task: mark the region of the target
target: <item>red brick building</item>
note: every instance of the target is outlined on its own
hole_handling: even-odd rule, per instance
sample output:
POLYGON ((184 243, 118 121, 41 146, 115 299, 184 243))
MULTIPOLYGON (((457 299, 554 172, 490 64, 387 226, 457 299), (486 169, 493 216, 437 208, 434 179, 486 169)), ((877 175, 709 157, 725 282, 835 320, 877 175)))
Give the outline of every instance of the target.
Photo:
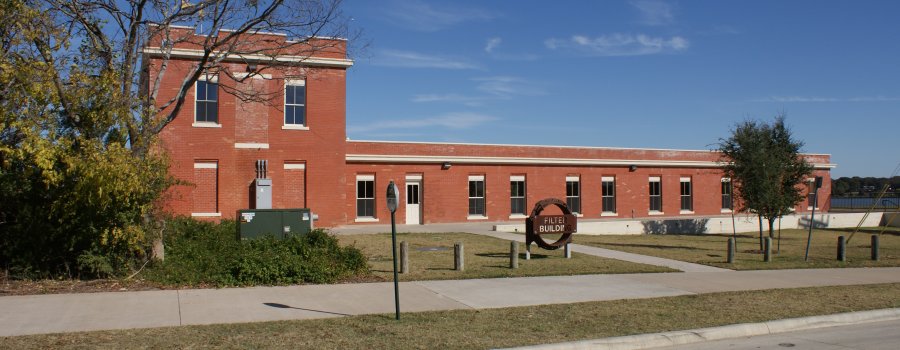
MULTIPOLYGON (((384 203, 385 187, 393 179, 405 199, 396 211, 399 224, 462 222, 478 220, 500 221, 521 220, 538 200, 550 197, 565 198, 572 209, 584 218, 686 218, 722 215, 731 211, 731 183, 722 176, 717 153, 703 150, 679 150, 363 141, 348 141, 346 135, 346 70, 353 65, 346 57, 345 42, 335 39, 314 39, 328 42, 330 49, 318 51, 312 58, 282 54, 279 59, 303 61, 303 67, 273 70, 254 75, 248 72, 255 61, 264 62, 268 56, 225 58, 224 71, 203 75, 187 95, 185 107, 161 134, 162 147, 170 157, 171 173, 186 183, 172 188, 166 206, 172 213, 204 218, 233 218, 237 210, 254 206, 254 182, 257 177, 257 161, 267 161, 266 178, 271 179, 272 208, 311 208, 319 217, 318 226, 389 222, 389 213, 384 203), (273 97, 267 102, 250 102, 234 97, 228 90, 268 92, 273 97)), ((202 51, 188 42, 175 45, 156 101, 166 101, 175 96, 185 76, 202 51)), ((826 211, 830 189, 830 155, 806 154, 807 159, 816 166, 816 175, 825 177, 819 209, 826 211)), ((164 51, 157 46, 144 48, 150 81, 158 76, 164 51)), ((268 42, 288 39, 276 34, 252 34, 268 42)), ((795 208, 801 213, 812 208, 807 201, 795 208)))

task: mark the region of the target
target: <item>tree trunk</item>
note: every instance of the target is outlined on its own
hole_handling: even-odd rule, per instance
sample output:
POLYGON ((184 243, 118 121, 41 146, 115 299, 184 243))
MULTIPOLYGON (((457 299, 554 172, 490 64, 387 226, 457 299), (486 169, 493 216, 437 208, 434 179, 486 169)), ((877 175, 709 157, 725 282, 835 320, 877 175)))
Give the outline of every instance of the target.
POLYGON ((768 223, 769 229, 768 227, 769 237, 770 237, 774 240, 776 238, 774 228, 775 219, 773 216, 772 218, 768 218, 768 223))
POLYGON ((763 230, 762 215, 760 214, 758 215, 759 227, 759 249, 761 253, 764 249, 764 241, 763 230))

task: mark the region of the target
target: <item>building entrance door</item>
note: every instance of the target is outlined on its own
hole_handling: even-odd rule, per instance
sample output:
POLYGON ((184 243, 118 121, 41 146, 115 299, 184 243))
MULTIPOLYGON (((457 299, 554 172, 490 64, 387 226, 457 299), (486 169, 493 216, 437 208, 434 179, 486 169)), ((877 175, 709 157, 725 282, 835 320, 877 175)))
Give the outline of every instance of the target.
POLYGON ((420 204, 422 191, 421 190, 421 180, 412 181, 407 179, 406 190, 406 224, 411 225, 416 225, 421 224, 421 206, 420 204))

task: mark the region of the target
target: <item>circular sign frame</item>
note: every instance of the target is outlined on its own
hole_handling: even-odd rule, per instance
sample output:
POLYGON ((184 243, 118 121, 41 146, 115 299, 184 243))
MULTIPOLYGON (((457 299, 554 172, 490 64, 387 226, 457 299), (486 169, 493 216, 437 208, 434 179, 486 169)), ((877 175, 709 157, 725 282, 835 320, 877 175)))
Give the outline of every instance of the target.
POLYGON ((536 203, 530 215, 526 220, 526 246, 530 246, 533 241, 540 247, 547 250, 555 250, 572 242, 572 235, 575 230, 562 232, 562 236, 556 241, 551 243, 546 242, 539 234, 535 233, 535 220, 542 211, 547 207, 551 205, 557 206, 562 212, 564 216, 571 217, 573 226, 576 225, 575 216, 568 207, 566 203, 561 200, 554 198, 547 198, 536 203))

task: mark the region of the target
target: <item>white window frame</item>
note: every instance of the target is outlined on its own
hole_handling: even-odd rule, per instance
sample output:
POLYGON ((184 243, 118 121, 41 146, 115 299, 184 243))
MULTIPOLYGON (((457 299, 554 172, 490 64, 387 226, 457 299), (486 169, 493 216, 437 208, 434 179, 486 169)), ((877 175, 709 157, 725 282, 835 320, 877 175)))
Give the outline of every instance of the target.
POLYGON ((616 201, 616 182, 614 176, 602 176, 601 179, 601 216, 618 216, 617 209, 618 207, 616 201), (605 183, 609 183, 610 181, 612 184, 612 190, 613 192, 611 196, 604 195, 603 191, 605 183), (608 211, 604 201, 607 198, 612 198, 613 203, 616 210, 608 211))
POLYGON ((209 102, 213 100, 198 100, 199 82, 210 83, 214 83, 218 85, 218 75, 213 75, 205 76, 205 75, 198 78, 194 85, 194 111, 192 127, 209 128, 221 128, 221 117, 218 109, 220 100, 219 99, 218 86, 216 93, 217 97, 216 101, 216 111, 217 117, 215 122, 203 121, 197 121, 198 111, 197 107, 199 102, 209 102))
MULTIPOLYGON (((653 182, 659 183, 659 192, 658 196, 660 200, 660 206, 659 210, 649 210, 648 213, 650 215, 664 215, 663 206, 662 185, 661 176, 653 176, 648 178, 648 187, 650 187, 653 182)), ((649 189, 648 191, 649 199, 648 204, 648 208, 650 207, 650 203, 652 203, 653 195, 649 195, 649 189)))
MULTIPOLYGON (((727 208, 721 207, 721 213, 730 213, 734 212, 734 188, 733 183, 730 178, 724 177, 720 180, 722 184, 728 183, 730 192, 729 194, 730 204, 731 208, 727 208)), ((725 193, 720 193, 720 198, 724 205, 724 197, 725 193)), ((721 192, 721 186, 719 191, 721 192)))
POLYGON ((527 185, 526 176, 522 175, 510 175, 510 183, 517 182, 523 182, 523 187, 524 193, 520 196, 513 196, 513 193, 511 191, 510 195, 511 211, 512 209, 512 199, 521 199, 524 203, 524 208, 525 213, 510 213, 509 218, 512 219, 521 219, 527 217, 527 185))
POLYGON ((283 104, 282 123, 283 121, 282 130, 309 130, 308 123, 308 112, 306 100, 308 91, 307 92, 306 79, 285 79, 283 91, 283 104), (288 86, 304 86, 304 104, 296 104, 287 105, 287 92, 288 86), (294 123, 288 124, 286 121, 287 106, 302 106, 304 110, 304 124, 299 124, 294 123))
POLYGON ((582 204, 582 193, 580 181, 580 176, 572 175, 567 175, 566 178, 566 202, 568 207, 569 198, 573 198, 577 199, 578 205, 578 211, 573 210, 570 207, 569 209, 572 213, 578 217, 583 217, 582 213, 583 209, 582 204), (569 182, 573 182, 577 183, 578 188, 577 195, 573 196, 569 196, 568 190, 568 186, 569 182))
POLYGON ((488 218, 486 204, 486 190, 485 175, 469 175, 467 184, 467 196, 468 200, 467 203, 473 199, 478 200, 479 198, 482 202, 483 213, 479 214, 471 214, 469 210, 469 205, 467 205, 467 220, 484 220, 488 218), (481 197, 471 197, 471 182, 481 182, 482 192, 483 192, 481 197))
POLYGON ((376 193, 375 184, 375 174, 360 174, 356 176, 356 196, 356 203, 355 207, 356 213, 356 217, 355 222, 379 222, 378 218, 376 217, 377 209, 375 205, 375 198, 376 200, 375 191, 376 193), (359 216, 359 200, 371 200, 373 204, 372 207, 372 216, 359 216), (372 181, 372 197, 359 197, 359 188, 360 182, 367 182, 372 181))
MULTIPOLYGON (((811 196, 813 192, 811 192, 816 190, 815 185, 815 178, 810 178, 806 180, 807 184, 807 194, 806 198, 807 206, 807 210, 813 210, 813 207, 809 205, 811 196)), ((816 211, 820 209, 817 196, 816 195, 815 201, 816 199, 815 207, 816 211)))
POLYGON ((693 187, 692 178, 690 177, 680 177, 679 186, 679 200, 680 208, 679 214, 694 214, 693 187), (686 197, 689 201, 690 207, 689 209, 684 209, 684 201, 686 197), (685 195, 684 193, 684 184, 687 183, 689 188, 689 193, 685 195))

